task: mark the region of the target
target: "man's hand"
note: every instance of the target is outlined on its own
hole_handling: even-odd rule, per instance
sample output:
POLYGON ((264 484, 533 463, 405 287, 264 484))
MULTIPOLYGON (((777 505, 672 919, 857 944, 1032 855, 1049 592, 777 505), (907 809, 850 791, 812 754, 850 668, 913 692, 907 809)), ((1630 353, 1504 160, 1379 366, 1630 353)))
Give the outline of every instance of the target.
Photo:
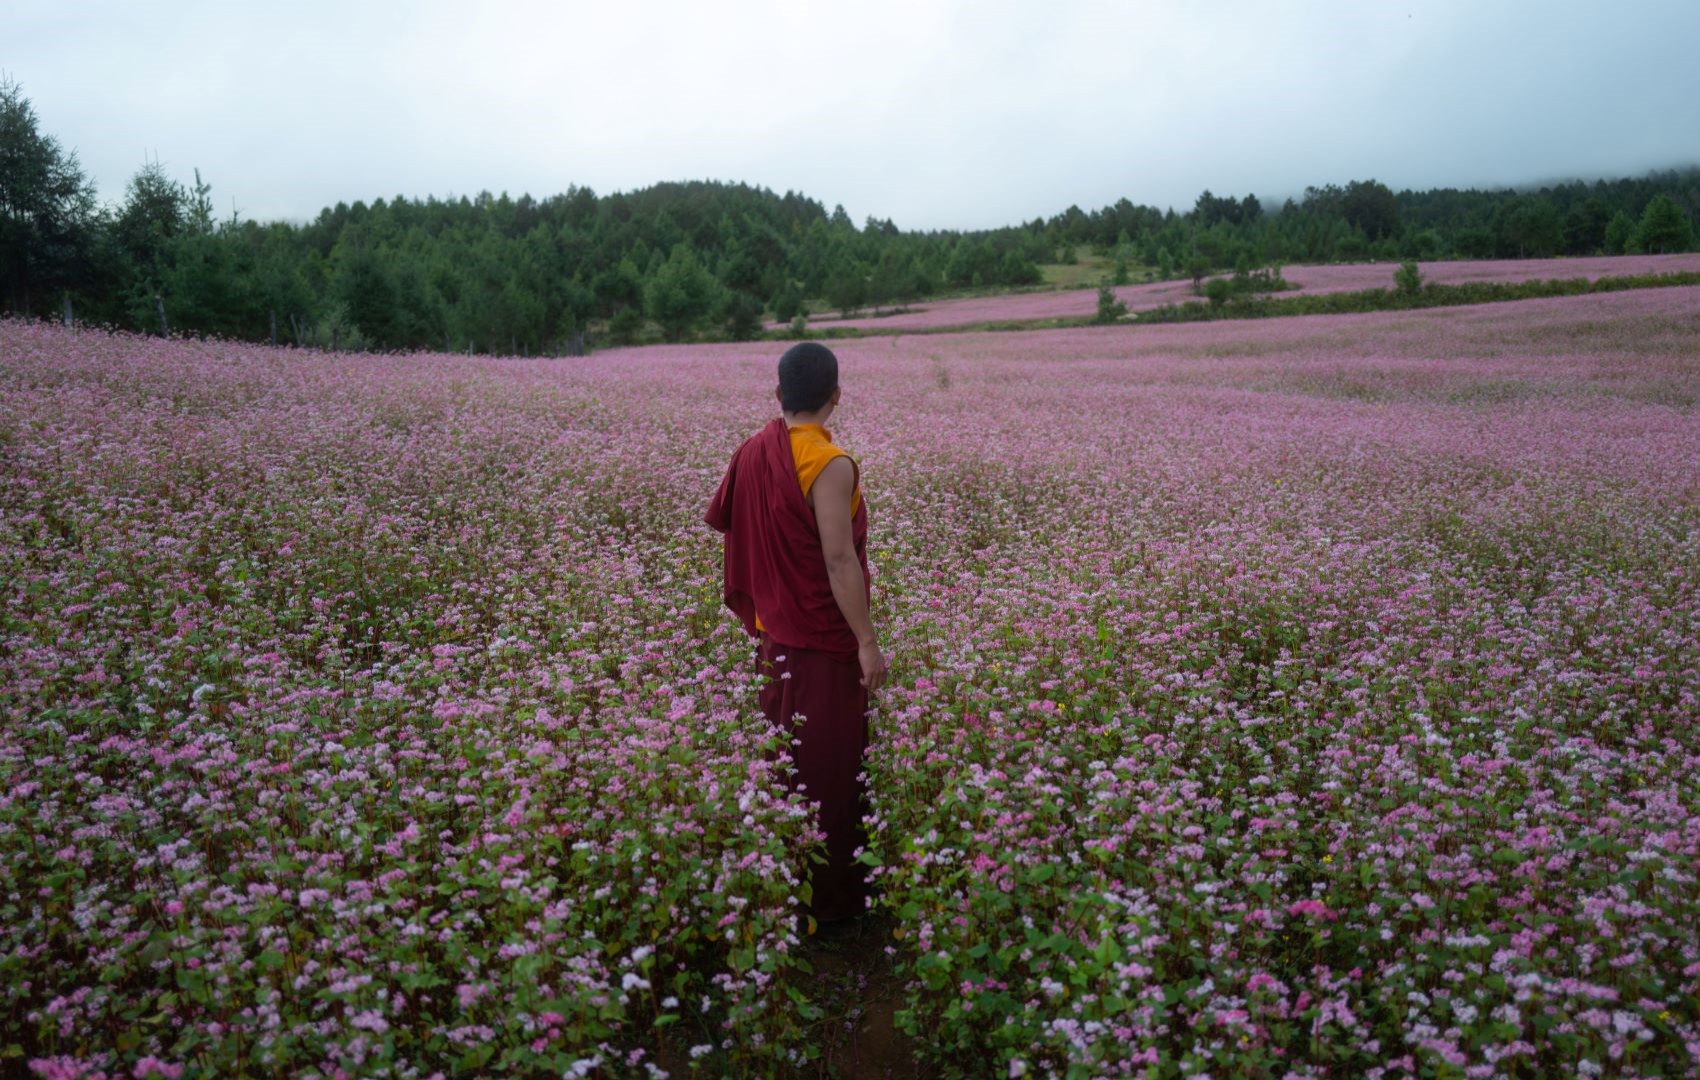
POLYGON ((868 641, 858 647, 858 657, 862 672, 861 684, 870 692, 876 691, 884 684, 888 670, 887 660, 876 641, 868 641))

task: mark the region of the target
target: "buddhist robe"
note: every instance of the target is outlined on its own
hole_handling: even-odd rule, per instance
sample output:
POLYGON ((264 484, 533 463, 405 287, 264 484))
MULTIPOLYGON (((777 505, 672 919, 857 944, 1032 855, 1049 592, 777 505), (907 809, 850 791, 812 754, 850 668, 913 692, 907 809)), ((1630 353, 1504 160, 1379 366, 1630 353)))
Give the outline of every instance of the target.
MULTIPOLYGON (((777 418, 737 450, 705 515, 705 521, 723 534, 723 599, 757 641, 756 665, 765 680, 759 702, 769 722, 792 738, 793 784, 818 806, 819 824, 826 837, 827 863, 812 867, 810 912, 824 922, 861 913, 866 900, 865 871, 852 854, 867 841, 863 821, 864 786, 859 779, 868 738, 866 690, 862 687, 856 640, 833 595, 813 509, 805 496, 827 463, 842 454, 821 425, 788 426, 777 418)), ((865 591, 870 583, 865 551, 868 514, 857 483, 852 493, 852 537, 865 591)))

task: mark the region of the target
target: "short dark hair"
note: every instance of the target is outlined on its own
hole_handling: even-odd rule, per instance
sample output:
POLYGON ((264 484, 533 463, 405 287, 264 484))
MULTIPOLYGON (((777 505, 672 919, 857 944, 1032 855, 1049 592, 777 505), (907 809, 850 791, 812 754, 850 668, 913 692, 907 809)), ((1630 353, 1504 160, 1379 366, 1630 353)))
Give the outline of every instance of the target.
POLYGON ((787 413, 813 412, 826 405, 838 385, 838 363, 833 351, 816 342, 803 342, 789 348, 781 357, 778 364, 779 389, 782 407, 787 413))

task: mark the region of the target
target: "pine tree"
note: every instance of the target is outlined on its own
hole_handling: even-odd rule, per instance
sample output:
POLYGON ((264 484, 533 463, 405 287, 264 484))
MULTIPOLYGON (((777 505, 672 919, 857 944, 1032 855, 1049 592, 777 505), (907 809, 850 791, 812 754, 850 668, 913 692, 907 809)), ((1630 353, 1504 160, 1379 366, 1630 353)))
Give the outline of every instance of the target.
POLYGON ((28 314, 38 299, 46 299, 59 290, 76 287, 88 274, 98 214, 95 188, 83 173, 75 153, 64 153, 55 139, 41 133, 34 110, 17 82, 0 76, 0 308, 28 314))
POLYGON ((718 301, 719 287, 688 245, 680 243, 673 247, 671 255, 651 279, 645 290, 645 312, 660 325, 667 341, 682 341, 697 324, 713 312, 718 301))
POLYGON ((1128 313, 1127 305, 1119 299, 1111 287, 1104 285, 1099 288, 1095 321, 1101 324, 1107 324, 1116 322, 1128 313))
POLYGON ((1635 237, 1636 227, 1635 221, 1624 211, 1620 209, 1612 217, 1605 228, 1602 246, 1604 253, 1608 255, 1617 255, 1626 253, 1635 237))
POLYGON ((1653 255, 1686 251, 1693 246, 1693 232, 1691 223, 1677 203, 1668 194, 1660 194, 1648 203, 1636 230, 1640 250, 1653 255))

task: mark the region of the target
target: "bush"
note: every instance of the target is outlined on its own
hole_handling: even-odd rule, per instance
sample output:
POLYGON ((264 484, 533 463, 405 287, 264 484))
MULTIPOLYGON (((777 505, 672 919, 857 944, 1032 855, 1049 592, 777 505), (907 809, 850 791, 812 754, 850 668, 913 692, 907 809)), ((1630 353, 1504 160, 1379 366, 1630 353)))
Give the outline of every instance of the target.
POLYGON ((1098 303, 1095 322, 1102 324, 1114 323, 1129 313, 1126 304, 1120 301, 1111 286, 1105 285, 1098 289, 1098 303))
POLYGON ((1251 271, 1244 280, 1246 290, 1252 293, 1285 291, 1293 287, 1284 279, 1280 266, 1272 266, 1251 271))
POLYGON ((795 286, 787 282, 775 295, 771 302, 772 311, 776 322, 789 322, 803 309, 803 299, 795 286))
POLYGON ((1192 279, 1195 291, 1201 291, 1203 279, 1211 270, 1211 262, 1201 254, 1195 253, 1188 257, 1185 268, 1186 275, 1192 279))
POLYGON ((610 320, 607 331, 610 344, 627 345, 635 344, 639 341, 643 328, 644 320, 640 311, 634 307, 627 307, 622 309, 610 320))
POLYGON ((734 292, 729 294, 725 314, 725 332, 730 340, 752 340, 761 336, 763 308, 759 300, 747 293, 734 292))
POLYGON ((347 305, 340 300, 329 305, 320 319, 313 324, 309 334, 308 344, 323 349, 347 352, 365 352, 371 349, 372 343, 350 316, 347 305))
POLYGON ((1204 293, 1211 306, 1218 308, 1225 304, 1234 290, 1232 283, 1225 278, 1217 277, 1210 280, 1205 284, 1204 293))
POLYGON ((1420 293, 1422 286, 1422 277, 1420 269, 1416 261, 1412 260, 1405 260, 1395 272, 1394 281, 1397 291, 1403 295, 1414 296, 1420 293))

